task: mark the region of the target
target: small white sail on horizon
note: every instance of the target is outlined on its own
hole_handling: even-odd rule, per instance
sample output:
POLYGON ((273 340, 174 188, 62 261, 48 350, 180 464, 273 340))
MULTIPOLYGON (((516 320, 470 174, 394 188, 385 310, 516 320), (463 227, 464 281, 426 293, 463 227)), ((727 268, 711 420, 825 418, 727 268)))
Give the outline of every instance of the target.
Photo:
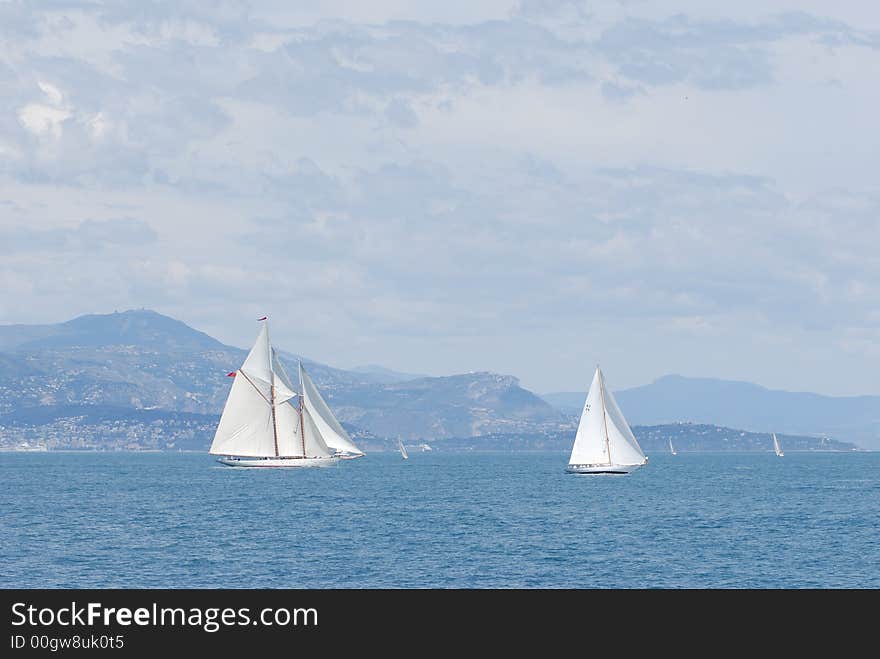
POLYGON ((777 438, 776 433, 772 433, 773 445, 775 454, 779 457, 783 457, 785 455, 781 449, 777 438))
POLYGON ((669 437, 668 441, 670 453, 672 456, 677 455, 677 453, 673 446, 671 439, 669 437))
POLYGON ((646 464, 647 460, 616 402, 611 392, 607 390, 601 369, 597 366, 583 409, 567 469, 568 473, 589 474, 626 474, 646 464))
POLYGON ((408 459, 408 454, 404 445, 401 440, 399 436, 398 435, 397 442, 399 451, 403 459, 406 460, 408 459))
POLYGON ((351 441, 300 366, 299 393, 294 387, 269 339, 268 324, 265 319, 254 345, 240 368, 232 374, 234 379, 217 428, 209 453, 221 456, 218 461, 228 466, 247 467, 290 467, 323 466, 336 463, 343 446, 364 455, 351 441))

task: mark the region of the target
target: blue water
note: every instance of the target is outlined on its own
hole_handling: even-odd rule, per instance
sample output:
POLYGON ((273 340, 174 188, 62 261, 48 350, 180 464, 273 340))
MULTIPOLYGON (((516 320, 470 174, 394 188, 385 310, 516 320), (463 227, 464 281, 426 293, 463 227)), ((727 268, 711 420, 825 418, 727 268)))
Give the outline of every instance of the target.
POLYGON ((653 456, 649 465, 629 476, 578 477, 562 473, 567 456, 559 453, 510 454, 414 453, 406 463, 396 454, 375 454, 328 469, 284 470, 228 469, 202 454, 68 453, 0 454, 0 587, 460 587, 469 588, 522 587, 770 587, 880 587, 880 453, 787 454, 782 460, 770 454, 653 456))

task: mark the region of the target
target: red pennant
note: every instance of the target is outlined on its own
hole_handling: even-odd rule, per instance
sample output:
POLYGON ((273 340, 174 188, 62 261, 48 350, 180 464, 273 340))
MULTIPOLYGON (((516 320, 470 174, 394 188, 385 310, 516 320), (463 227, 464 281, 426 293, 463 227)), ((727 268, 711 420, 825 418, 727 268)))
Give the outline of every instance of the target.
POLYGON ((236 376, 236 372, 229 372, 231 373, 227 373, 227 377, 234 377, 236 376))
POLYGON ((258 321, 262 321, 267 320, 267 316, 263 316, 265 317, 258 318, 258 321))

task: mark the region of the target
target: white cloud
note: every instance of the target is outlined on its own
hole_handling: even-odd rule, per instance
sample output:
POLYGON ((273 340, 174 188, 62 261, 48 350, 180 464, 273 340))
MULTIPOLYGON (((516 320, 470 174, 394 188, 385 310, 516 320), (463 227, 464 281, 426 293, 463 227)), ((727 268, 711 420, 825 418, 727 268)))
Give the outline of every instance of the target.
POLYGON ((108 124, 103 112, 99 112, 86 120, 93 136, 97 139, 102 138, 107 130, 108 124))
POLYGON ((63 95, 58 88, 46 82, 38 81, 38 86, 44 93, 47 97, 49 103, 57 107, 63 105, 63 95))
POLYGON ((38 104, 28 104, 20 109, 19 118, 23 125, 31 132, 37 135, 50 135, 56 138, 61 138, 63 122, 71 116, 69 110, 38 104))
POLYGON ((48 104, 38 103, 31 103, 24 106, 18 112, 19 119, 26 129, 37 136, 50 135, 56 139, 61 137, 63 130, 63 122, 72 116, 71 109, 65 104, 63 95, 59 89, 48 82, 38 81, 37 85, 44 94, 48 104))
MULTIPOLYGON (((59 320, 86 311, 148 306, 179 316, 231 343, 248 344, 254 315, 271 312, 283 346, 334 364, 379 362, 405 371, 446 372, 488 368, 517 374, 538 391, 582 387, 583 369, 600 359, 615 373, 615 386, 638 384, 669 371, 757 380, 772 385, 849 394, 876 390, 878 306, 880 192, 875 179, 879 12, 845 2, 795 15, 794 2, 745 2, 723 9, 695 2, 541 2, 215 4, 127 4, 13 8, 0 52, 0 198, 4 259, 2 280, 28 291, 34 321, 59 320)), ((23 320, 8 295, 0 298, 0 321, 23 320)))

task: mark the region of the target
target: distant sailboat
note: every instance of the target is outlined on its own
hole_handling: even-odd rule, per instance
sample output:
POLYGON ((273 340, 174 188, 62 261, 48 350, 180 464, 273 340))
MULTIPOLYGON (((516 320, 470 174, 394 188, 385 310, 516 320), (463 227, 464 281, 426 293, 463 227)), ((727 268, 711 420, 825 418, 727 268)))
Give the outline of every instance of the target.
POLYGON ((677 453, 673 446, 671 439, 671 438, 668 439, 670 454, 673 455, 673 456, 678 454, 677 453))
POLYGON ((627 474, 644 465, 648 461, 621 412, 611 392, 606 389, 604 376, 597 366, 586 400, 577 431, 568 466, 566 471, 570 473, 583 474, 627 474))
POLYGON ((408 459, 408 454, 404 445, 399 437, 398 436, 397 442, 399 451, 403 459, 406 460, 408 459))
POLYGON ((263 325, 255 343, 240 369, 230 374, 234 380, 209 452, 221 456, 218 461, 225 465, 237 467, 298 467, 329 466, 342 459, 364 456, 363 452, 356 446, 330 410, 301 364, 299 368, 299 393, 294 387, 269 340, 268 326, 263 317, 263 325))
POLYGON ((775 433, 772 434, 774 450, 775 454, 779 457, 783 457, 785 455, 781 449, 775 433))

